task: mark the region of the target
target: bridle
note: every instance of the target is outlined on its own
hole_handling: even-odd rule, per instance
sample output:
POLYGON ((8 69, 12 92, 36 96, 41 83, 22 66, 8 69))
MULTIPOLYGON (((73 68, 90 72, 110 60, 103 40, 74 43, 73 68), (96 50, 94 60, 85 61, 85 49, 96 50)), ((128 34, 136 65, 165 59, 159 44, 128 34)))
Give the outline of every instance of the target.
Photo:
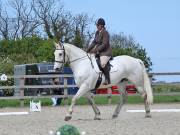
POLYGON ((63 65, 61 66, 59 71, 62 71, 63 67, 64 69, 65 59, 65 50, 63 45, 61 46, 64 48, 60 49, 55 49, 58 50, 63 50, 63 60, 61 61, 56 61, 56 60, 54 61, 63 65))
POLYGON ((65 62, 65 50, 63 49, 55 49, 58 50, 63 50, 63 59, 64 60, 60 61, 55 60, 55 62, 64 64, 65 62))
MULTIPOLYGON (((93 63, 92 65, 92 60, 88 54, 89 53, 85 53, 88 55, 84 56, 83 56, 79 58, 75 59, 71 61, 70 60, 67 54, 69 64, 70 64, 79 60, 85 60, 83 59, 87 57, 91 62, 92 67, 94 68, 93 63)), ((63 68, 66 60, 65 59, 66 54, 64 46, 62 44, 62 49, 55 49, 58 50, 63 50, 63 60, 61 61, 55 61, 55 62, 63 64, 62 65, 62 67, 61 65, 60 72, 63 68)))

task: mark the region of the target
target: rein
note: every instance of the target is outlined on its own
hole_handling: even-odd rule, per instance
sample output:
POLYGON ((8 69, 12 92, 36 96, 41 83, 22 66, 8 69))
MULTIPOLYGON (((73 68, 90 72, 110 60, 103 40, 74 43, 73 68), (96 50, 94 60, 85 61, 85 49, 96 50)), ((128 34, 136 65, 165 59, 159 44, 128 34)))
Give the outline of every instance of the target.
POLYGON ((73 63, 74 62, 82 59, 88 56, 84 56, 82 57, 81 57, 71 61, 69 61, 69 63, 73 63))
MULTIPOLYGON (((71 61, 69 59, 69 63, 72 63, 82 59, 88 57, 91 63, 91 65, 94 69, 94 66, 93 66, 91 57, 87 54, 89 53, 86 53, 87 55, 76 59, 71 61)), ((63 50, 63 61, 56 61, 54 62, 62 63, 64 65, 60 68, 62 69, 63 66, 64 68, 65 58, 65 49, 63 45, 63 49, 55 49, 58 50, 63 50)), ((68 60, 69 58, 67 54, 68 60)))

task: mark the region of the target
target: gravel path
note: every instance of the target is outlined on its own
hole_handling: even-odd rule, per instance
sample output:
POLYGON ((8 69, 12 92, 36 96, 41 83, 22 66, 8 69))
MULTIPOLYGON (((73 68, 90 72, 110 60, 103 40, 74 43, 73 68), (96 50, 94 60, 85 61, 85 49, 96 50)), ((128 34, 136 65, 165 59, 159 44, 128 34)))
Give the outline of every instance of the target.
MULTIPOLYGON (((125 111, 128 109, 144 109, 144 105, 125 105, 122 110, 118 118, 114 120, 111 119, 111 116, 114 110, 115 106, 109 105, 111 106, 99 106, 101 113, 102 120, 98 121, 93 120, 94 116, 94 112, 90 106, 76 106, 74 112, 72 120, 68 122, 64 122, 64 117, 68 108, 66 106, 62 107, 42 107, 42 112, 34 112, 27 115, 15 116, 0 116, 0 135, 49 135, 49 131, 52 130, 54 131, 59 127, 65 124, 71 124, 77 127, 81 131, 85 131, 87 135, 180 135, 180 112, 152 112, 152 118, 144 118, 144 113, 129 113, 125 111)), ((180 104, 156 104, 151 107, 154 109, 171 109, 180 108, 180 104)), ((6 112, 29 111, 29 108, 1 108, 0 112, 6 112)))

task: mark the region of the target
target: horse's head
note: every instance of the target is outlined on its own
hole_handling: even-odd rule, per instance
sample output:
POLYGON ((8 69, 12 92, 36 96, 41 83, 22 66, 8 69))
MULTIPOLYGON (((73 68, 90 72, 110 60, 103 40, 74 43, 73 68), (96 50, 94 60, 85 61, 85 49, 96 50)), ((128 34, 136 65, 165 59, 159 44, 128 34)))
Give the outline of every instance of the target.
POLYGON ((55 59, 54 66, 54 70, 61 70, 62 69, 65 62, 65 51, 64 46, 57 43, 54 43, 55 47, 55 52, 54 53, 55 59))

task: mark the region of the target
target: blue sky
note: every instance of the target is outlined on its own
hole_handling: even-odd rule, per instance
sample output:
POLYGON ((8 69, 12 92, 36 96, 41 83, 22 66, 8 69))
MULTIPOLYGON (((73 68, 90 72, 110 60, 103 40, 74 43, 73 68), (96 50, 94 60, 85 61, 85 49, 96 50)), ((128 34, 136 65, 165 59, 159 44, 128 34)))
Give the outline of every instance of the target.
MULTIPOLYGON (((64 0, 63 3, 66 10, 70 11, 74 14, 80 13, 84 12, 89 14, 89 16, 95 16, 95 18, 103 17, 106 20, 107 28, 111 33, 118 33, 123 32, 127 35, 132 35, 138 43, 144 47, 142 48, 146 48, 148 54, 151 58, 153 63, 153 72, 171 72, 180 71, 180 53, 179 55, 180 47, 180 0, 110 0, 112 1, 106 0, 64 0)), ((175 77, 167 77, 171 80, 175 80, 175 77)), ((180 76, 177 77, 180 78, 180 76)))

